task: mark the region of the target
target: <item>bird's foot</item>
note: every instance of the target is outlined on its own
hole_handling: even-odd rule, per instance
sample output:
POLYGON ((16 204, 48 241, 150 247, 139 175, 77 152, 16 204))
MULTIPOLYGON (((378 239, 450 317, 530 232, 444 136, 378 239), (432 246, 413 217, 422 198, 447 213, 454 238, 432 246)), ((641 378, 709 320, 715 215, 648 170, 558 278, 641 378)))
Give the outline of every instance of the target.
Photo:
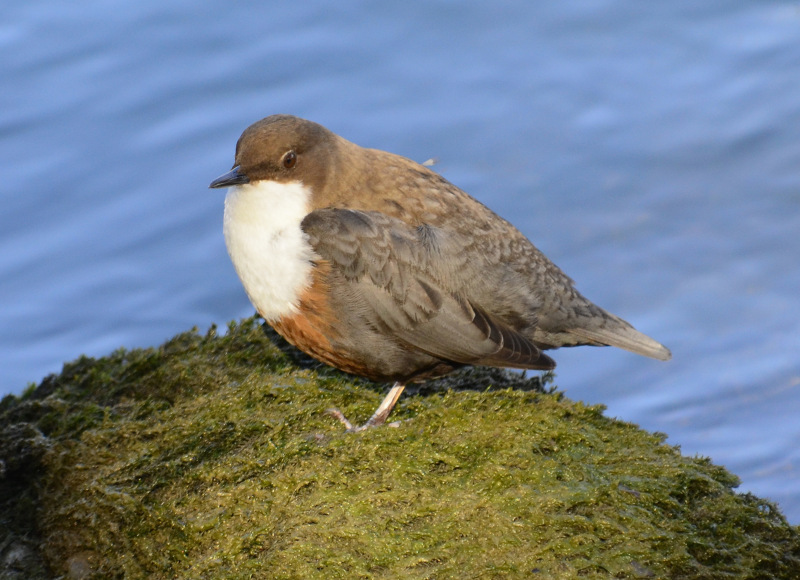
MULTIPOLYGON (((347 432, 359 432, 372 427, 376 427, 384 424, 404 389, 404 385, 400 383, 396 383, 384 398, 379 407, 366 423, 355 428, 339 409, 329 409, 328 413, 335 417, 345 425, 347 432)), ((400 422, 394 422, 387 425, 391 427, 397 427, 400 422)))
POLYGON ((401 421, 394 421, 390 423, 385 423, 387 414, 382 419, 374 415, 366 422, 362 425, 354 427, 341 411, 335 408, 327 409, 328 414, 334 417, 343 423, 348 433, 354 433, 362 431, 372 427, 376 427, 384 424, 388 427, 398 427, 401 421))

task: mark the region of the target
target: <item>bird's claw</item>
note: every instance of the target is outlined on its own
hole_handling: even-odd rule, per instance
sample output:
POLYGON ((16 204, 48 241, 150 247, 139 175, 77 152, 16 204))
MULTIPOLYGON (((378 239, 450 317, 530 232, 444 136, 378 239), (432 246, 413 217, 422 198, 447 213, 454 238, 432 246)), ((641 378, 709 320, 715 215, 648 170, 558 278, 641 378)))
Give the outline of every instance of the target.
MULTIPOLYGON (((384 424, 387 417, 376 417, 374 414, 368 421, 362 425, 354 427, 341 411, 335 408, 327 409, 328 414, 334 417, 343 423, 348 433, 355 433, 360 432, 372 427, 376 427, 384 424)), ((394 421, 390 423, 386 423, 386 427, 398 427, 401 421, 394 421)))

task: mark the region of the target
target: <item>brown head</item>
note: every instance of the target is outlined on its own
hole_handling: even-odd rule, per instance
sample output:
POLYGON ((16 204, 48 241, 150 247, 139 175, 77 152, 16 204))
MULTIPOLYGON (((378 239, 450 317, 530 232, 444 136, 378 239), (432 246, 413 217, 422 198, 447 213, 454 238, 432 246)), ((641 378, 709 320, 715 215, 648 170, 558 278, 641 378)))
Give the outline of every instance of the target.
POLYGON ((222 188, 265 180, 282 183, 301 182, 315 192, 322 192, 331 179, 336 166, 333 162, 338 155, 338 144, 342 139, 319 124, 289 115, 273 115, 254 123, 245 130, 237 142, 234 165, 232 170, 211 182, 210 188, 222 188))

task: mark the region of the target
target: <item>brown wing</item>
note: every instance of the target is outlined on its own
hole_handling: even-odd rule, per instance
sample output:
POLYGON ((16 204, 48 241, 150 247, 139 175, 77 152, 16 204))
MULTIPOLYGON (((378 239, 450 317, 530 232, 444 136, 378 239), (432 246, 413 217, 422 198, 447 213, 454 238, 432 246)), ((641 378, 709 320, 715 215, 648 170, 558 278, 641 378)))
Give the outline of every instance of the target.
POLYGON ((460 363, 532 369, 552 369, 556 364, 535 346, 533 342, 492 313, 483 309, 470 294, 471 278, 481 274, 469 263, 468 240, 429 226, 414 227, 379 212, 365 212, 342 209, 325 209, 312 212, 300 224, 317 254, 329 263, 336 276, 331 278, 333 284, 340 284, 341 288, 331 287, 331 292, 349 295, 348 312, 356 312, 381 331, 392 335, 407 345, 435 357, 460 363))

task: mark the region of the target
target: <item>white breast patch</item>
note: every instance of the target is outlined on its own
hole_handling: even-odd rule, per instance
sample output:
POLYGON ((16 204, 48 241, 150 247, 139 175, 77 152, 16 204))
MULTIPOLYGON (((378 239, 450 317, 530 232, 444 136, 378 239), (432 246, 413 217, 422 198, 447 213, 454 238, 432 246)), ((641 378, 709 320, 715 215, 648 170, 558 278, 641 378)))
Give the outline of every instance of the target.
POLYGON ((224 223, 223 229, 228 252, 248 296, 260 314, 269 321, 297 311, 299 295, 310 285, 313 251, 299 225, 309 211, 310 191, 301 182, 279 183, 270 180, 230 187, 225 200, 224 223))

